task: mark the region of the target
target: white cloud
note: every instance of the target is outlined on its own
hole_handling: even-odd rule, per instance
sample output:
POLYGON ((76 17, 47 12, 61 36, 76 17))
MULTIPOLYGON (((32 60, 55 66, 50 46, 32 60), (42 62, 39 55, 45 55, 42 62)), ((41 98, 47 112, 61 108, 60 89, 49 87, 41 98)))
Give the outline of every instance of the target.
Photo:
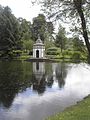
POLYGON ((32 6, 31 1, 32 0, 0 0, 0 4, 3 6, 9 6, 11 9, 13 14, 18 18, 18 17, 22 17, 30 21, 32 21, 32 18, 36 17, 41 11, 40 10, 40 6, 38 5, 32 6))

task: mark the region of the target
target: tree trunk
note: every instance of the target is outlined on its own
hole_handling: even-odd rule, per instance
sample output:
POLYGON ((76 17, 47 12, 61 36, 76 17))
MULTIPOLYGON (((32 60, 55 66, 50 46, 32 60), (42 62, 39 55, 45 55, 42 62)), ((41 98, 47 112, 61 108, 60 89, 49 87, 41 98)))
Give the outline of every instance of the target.
POLYGON ((90 45, 87 32, 86 26, 86 22, 84 16, 82 9, 81 12, 79 14, 81 19, 81 23, 83 32, 83 36, 87 47, 89 56, 90 56, 90 45))
POLYGON ((75 8, 76 6, 77 11, 79 14, 81 21, 81 23, 83 35, 86 45, 88 51, 88 55, 90 58, 90 45, 89 41, 88 36, 86 25, 86 21, 84 15, 82 8, 82 0, 74 0, 75 8))

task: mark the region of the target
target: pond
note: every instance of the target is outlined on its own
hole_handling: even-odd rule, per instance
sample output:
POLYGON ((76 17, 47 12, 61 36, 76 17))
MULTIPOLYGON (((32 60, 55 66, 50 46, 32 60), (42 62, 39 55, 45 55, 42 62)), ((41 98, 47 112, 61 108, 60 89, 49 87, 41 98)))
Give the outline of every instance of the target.
POLYGON ((42 62, 36 63, 36 62, 16 61, 0 61, 0 120, 42 120, 49 116, 61 111, 70 106, 75 104, 89 94, 90 94, 90 65, 85 63, 81 63, 77 64, 73 63, 63 63, 65 62, 57 63, 48 63, 42 62))

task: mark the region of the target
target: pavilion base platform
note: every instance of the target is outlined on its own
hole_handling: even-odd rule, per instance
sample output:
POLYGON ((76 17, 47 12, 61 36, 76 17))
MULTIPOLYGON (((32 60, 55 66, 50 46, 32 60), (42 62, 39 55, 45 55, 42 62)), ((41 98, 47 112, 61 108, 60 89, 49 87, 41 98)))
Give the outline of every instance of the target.
POLYGON ((53 62, 55 61, 47 58, 30 58, 25 61, 36 62, 53 62))

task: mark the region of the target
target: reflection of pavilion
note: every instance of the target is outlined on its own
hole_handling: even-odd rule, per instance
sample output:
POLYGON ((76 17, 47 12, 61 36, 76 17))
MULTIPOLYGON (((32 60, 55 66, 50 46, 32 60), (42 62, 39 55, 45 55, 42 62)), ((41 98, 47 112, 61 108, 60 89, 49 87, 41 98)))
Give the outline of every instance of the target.
POLYGON ((34 74, 36 79, 39 80, 41 80, 43 76, 45 73, 45 63, 43 62, 33 62, 33 74, 34 74))
POLYGON ((45 75, 45 63, 43 62, 33 62, 33 90, 39 91, 38 92, 39 94, 43 93, 45 90, 45 86, 46 88, 45 84, 46 86, 45 75))

